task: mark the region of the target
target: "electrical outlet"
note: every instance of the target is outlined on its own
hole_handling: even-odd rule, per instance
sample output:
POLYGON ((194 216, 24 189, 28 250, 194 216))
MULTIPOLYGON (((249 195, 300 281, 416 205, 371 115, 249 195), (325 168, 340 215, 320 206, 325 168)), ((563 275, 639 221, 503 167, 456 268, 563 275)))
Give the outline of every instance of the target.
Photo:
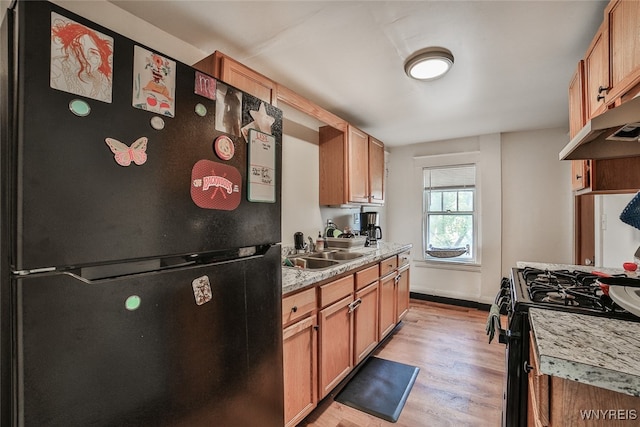
POLYGON ((354 213, 353 216, 353 221, 354 225, 359 225, 360 221, 359 220, 359 215, 358 213, 354 213))

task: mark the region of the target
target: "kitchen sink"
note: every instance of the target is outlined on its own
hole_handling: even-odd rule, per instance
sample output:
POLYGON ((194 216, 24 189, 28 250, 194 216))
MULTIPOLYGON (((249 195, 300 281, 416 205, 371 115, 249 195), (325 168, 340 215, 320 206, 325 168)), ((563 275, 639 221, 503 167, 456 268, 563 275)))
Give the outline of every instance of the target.
POLYGON ((304 257, 299 257, 297 258, 303 260, 307 263, 305 269, 321 269, 331 267, 340 263, 338 261, 326 259, 309 257, 308 255, 304 257))
POLYGON ((315 252, 308 255, 306 257, 343 261, 356 259, 365 255, 361 253, 357 253, 335 250, 328 250, 330 251, 315 252))
POLYGON ((291 259, 300 259, 305 261, 306 265, 305 269, 313 270, 329 268, 330 267, 335 266, 343 262, 363 257, 365 254, 336 250, 328 250, 326 251, 309 253, 302 256, 297 256, 291 259))

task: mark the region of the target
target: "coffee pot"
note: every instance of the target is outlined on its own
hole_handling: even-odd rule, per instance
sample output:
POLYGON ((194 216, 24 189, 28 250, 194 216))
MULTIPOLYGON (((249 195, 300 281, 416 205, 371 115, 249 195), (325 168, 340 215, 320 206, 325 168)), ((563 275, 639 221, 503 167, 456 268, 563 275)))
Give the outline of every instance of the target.
POLYGON ((368 235, 369 243, 372 244, 376 244, 377 240, 381 240, 382 236, 381 227, 378 226, 374 224, 369 224, 366 233, 367 237, 368 235))

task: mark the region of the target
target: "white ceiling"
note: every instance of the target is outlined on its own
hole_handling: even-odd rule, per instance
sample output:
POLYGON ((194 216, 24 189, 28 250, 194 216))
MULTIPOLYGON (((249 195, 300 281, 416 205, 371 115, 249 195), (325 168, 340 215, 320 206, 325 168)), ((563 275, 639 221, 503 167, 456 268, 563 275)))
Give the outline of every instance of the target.
POLYGON ((171 0, 155 1, 111 0, 118 6, 205 52, 220 51, 297 92, 391 146, 494 133, 561 127, 568 128, 567 86, 571 77, 602 20, 607 1, 451 1, 193 1, 171 0), (403 63, 413 52, 428 46, 445 46, 456 56, 453 68, 444 78, 429 82, 412 81, 404 74, 403 63))

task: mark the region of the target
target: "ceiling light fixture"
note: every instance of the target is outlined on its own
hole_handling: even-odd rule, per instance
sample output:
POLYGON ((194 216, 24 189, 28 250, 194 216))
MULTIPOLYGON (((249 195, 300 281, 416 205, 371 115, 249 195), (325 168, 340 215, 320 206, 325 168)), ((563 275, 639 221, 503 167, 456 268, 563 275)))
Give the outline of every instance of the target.
POLYGON ((428 47, 417 52, 407 59, 404 66, 406 74, 412 78, 420 80, 434 80, 444 75, 452 66, 454 62, 454 58, 452 54, 448 49, 440 47, 428 47))

